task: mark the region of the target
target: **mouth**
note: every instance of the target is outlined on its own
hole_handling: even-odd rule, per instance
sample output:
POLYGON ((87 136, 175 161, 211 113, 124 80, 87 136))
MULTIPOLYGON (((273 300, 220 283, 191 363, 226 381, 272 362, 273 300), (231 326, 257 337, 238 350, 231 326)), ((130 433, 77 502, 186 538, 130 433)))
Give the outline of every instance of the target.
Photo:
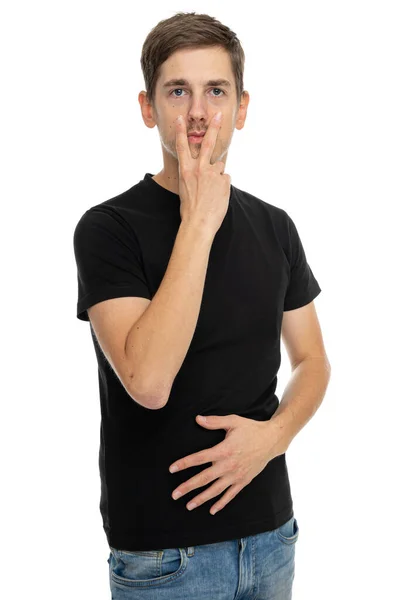
POLYGON ((189 143, 193 143, 197 144, 201 143, 205 134, 206 133, 203 133, 199 134, 194 134, 188 135, 188 139, 189 143))

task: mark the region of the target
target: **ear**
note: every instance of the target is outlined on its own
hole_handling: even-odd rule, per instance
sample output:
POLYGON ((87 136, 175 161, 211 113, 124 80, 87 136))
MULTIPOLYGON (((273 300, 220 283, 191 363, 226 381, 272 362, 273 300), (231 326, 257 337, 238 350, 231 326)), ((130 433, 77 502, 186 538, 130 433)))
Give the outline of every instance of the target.
POLYGON ((236 129, 241 130, 244 126, 246 120, 247 112, 247 108, 250 100, 250 96, 247 91, 243 91, 236 119, 235 125, 236 129))
POLYGON ((150 128, 154 128, 157 124, 157 116, 156 109, 148 102, 147 95, 146 91, 142 90, 138 96, 138 100, 140 104, 141 108, 142 117, 144 122, 146 126, 150 128))

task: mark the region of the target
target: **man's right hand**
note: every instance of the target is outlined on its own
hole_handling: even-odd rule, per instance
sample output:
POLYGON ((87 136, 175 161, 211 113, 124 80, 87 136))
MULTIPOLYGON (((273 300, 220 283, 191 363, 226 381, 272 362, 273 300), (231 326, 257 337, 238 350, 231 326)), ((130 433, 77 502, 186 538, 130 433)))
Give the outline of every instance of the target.
POLYGON ((216 119, 214 115, 201 143, 201 148, 198 158, 193 158, 190 151, 186 125, 183 118, 176 120, 176 148, 179 166, 179 180, 180 212, 182 221, 189 222, 206 229, 213 235, 218 231, 227 212, 229 203, 231 178, 228 174, 224 174, 225 165, 223 161, 218 161, 213 164, 210 162, 222 121, 216 119))

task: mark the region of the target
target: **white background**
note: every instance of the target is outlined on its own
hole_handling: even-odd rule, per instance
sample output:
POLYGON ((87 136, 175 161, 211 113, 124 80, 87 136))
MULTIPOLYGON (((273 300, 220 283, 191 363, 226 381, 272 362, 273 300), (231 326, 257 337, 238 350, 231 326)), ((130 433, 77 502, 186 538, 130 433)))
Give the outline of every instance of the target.
MULTIPOLYGON (((143 123, 137 95, 145 86, 140 68, 141 46, 155 23, 180 11, 206 12, 236 31, 246 54, 244 86, 251 96, 245 128, 234 133, 226 165, 232 184, 288 211, 297 225, 310 265, 323 291, 315 301, 333 374, 320 410, 293 441, 286 454, 300 536, 297 545, 293 600, 329 600, 363 598, 394 598, 398 592, 398 437, 399 393, 398 226, 400 137, 399 42, 399 3, 382 0, 291 1, 178 3, 70 0, 66 2, 4 2, 0 13, 1 75, 1 205, 2 307, 1 532, 2 598, 109 599, 107 559, 109 552, 99 510, 100 484, 98 464, 100 425, 97 366, 88 324, 76 319, 77 283, 72 241, 74 226, 87 208, 122 192, 138 182, 146 172, 157 173, 163 166, 157 127, 149 130, 143 123)), ((280 397, 291 373, 283 345, 277 393, 280 397)))

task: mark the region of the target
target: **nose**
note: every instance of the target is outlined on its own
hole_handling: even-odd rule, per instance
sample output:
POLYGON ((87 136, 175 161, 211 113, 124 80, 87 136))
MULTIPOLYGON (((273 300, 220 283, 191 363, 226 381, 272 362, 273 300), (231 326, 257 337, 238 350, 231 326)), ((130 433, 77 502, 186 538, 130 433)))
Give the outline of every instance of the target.
POLYGON ((202 93, 197 94, 193 93, 189 104, 188 113, 187 117, 189 122, 194 123, 198 123, 200 128, 204 128, 204 125, 207 121, 207 100, 202 93))

